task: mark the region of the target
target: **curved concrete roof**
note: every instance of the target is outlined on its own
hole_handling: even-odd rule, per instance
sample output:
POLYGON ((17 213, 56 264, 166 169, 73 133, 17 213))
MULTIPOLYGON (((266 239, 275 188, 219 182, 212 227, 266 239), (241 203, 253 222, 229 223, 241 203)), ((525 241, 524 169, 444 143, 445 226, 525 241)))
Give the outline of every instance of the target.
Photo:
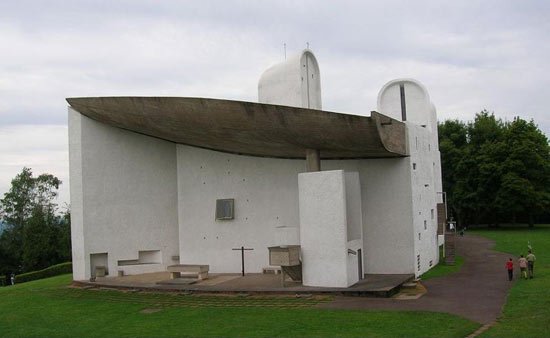
POLYGON ((317 110, 259 103, 201 98, 164 97, 87 97, 85 98, 67 98, 68 103, 77 111, 86 116, 103 123, 120 128, 182 144, 220 151, 247 155, 283 158, 305 158, 305 149, 318 149, 322 159, 353 158, 373 158, 406 156, 406 131, 404 123, 374 112, 371 117, 358 116, 317 110))

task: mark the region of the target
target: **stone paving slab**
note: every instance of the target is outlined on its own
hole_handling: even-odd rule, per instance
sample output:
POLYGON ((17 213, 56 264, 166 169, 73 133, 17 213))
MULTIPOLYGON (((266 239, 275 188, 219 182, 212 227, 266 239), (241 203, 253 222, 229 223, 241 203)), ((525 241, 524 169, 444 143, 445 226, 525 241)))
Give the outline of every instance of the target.
POLYGON ((156 284, 163 285, 188 285, 195 284, 197 281, 197 279, 189 278, 174 278, 176 279, 172 279, 164 280, 156 282, 156 284))

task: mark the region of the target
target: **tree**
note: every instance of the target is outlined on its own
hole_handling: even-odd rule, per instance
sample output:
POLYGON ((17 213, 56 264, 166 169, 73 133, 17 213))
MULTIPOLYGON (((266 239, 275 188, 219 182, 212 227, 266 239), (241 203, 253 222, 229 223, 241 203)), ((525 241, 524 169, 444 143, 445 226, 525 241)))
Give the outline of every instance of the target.
POLYGON ((456 120, 439 124, 440 148, 442 160, 443 182, 451 209, 462 224, 479 223, 497 224, 501 221, 515 221, 520 218, 528 221, 531 226, 534 222, 534 216, 547 212, 550 208, 550 148, 547 138, 538 128, 533 121, 527 122, 517 117, 511 122, 504 122, 486 111, 481 111, 468 125, 456 120))
POLYGON ((537 127, 533 121, 528 122, 516 117, 511 123, 507 124, 504 132, 503 145, 506 155, 501 164, 502 182, 496 194, 495 201, 501 212, 510 215, 514 221, 519 214, 527 217, 530 226, 534 226, 534 216, 539 215, 550 208, 550 149, 547 138, 537 127))
POLYGON ((53 201, 57 196, 57 190, 62 182, 55 176, 48 174, 43 174, 35 178, 32 175, 32 169, 24 167, 21 173, 16 176, 11 182, 11 188, 0 201, 0 216, 3 222, 10 226, 18 226, 22 225, 30 218, 35 207, 40 207, 45 209, 49 212, 54 212, 58 206, 53 201))
POLYGON ((446 199, 447 203, 450 208, 449 213, 459 217, 458 210, 452 207, 456 204, 454 194, 455 192, 453 188, 458 179, 458 175, 457 168, 464 155, 465 147, 467 143, 467 126, 462 122, 458 120, 447 120, 439 125, 439 145, 441 156, 442 174, 443 191, 446 191, 446 199))
POLYGON ((10 189, 0 201, 0 219, 7 225, 5 230, 0 236, 0 274, 7 274, 11 272, 24 272, 44 268, 50 265, 66 261, 70 256, 70 234, 68 218, 69 210, 64 214, 59 215, 55 201, 61 180, 52 175, 46 173, 34 178, 30 168, 23 168, 21 173, 12 180, 10 189))
MULTIPOLYGON (((442 159, 455 155, 452 163, 442 161, 442 169, 444 173, 448 171, 452 173, 452 177, 448 177, 445 188, 448 195, 452 197, 449 202, 460 223, 468 224, 496 219, 494 204, 494 188, 499 185, 499 176, 495 169, 498 164, 495 158, 498 153, 499 146, 502 136, 503 122, 485 110, 476 115, 474 121, 467 124, 455 121, 455 129, 460 131, 460 137, 455 144, 455 149, 450 149, 454 152, 448 153, 447 147, 440 148, 442 159)), ((447 138, 440 140, 444 144, 449 143, 447 138)), ((448 133, 444 133, 442 137, 448 137, 448 133)))

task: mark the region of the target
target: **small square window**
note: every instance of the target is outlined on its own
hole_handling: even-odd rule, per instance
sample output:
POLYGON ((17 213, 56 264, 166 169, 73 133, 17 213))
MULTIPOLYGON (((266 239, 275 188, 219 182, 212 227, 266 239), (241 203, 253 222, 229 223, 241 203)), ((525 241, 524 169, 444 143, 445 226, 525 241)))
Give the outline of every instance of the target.
POLYGON ((234 199, 220 199, 216 200, 216 220, 230 220, 234 219, 234 199))

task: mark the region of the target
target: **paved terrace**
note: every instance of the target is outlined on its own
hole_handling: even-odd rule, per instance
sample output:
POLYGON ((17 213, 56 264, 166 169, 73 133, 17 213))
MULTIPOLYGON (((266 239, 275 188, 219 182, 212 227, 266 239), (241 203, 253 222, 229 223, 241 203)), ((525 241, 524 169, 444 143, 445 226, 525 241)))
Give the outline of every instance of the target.
POLYGON ((281 275, 271 274, 262 274, 254 273, 243 276, 239 274, 209 274, 209 278, 201 281, 184 278, 169 280, 169 272, 161 272, 129 276, 97 278, 96 282, 82 281, 76 281, 74 284, 98 287, 111 287, 123 289, 157 290, 183 292, 206 293, 251 293, 274 294, 326 294, 386 297, 396 294, 402 284, 412 279, 415 275, 403 275, 399 274, 389 275, 366 275, 362 281, 348 288, 307 287, 290 280, 285 281, 285 286, 281 286, 281 275))
POLYGON ((457 254, 464 257, 464 264, 459 272, 443 277, 430 279, 422 283, 427 292, 420 292, 417 297, 401 297, 401 293, 392 298, 346 297, 352 295, 388 296, 398 291, 401 284, 410 279, 410 275, 367 275, 363 281, 349 288, 321 288, 305 287, 293 282, 286 282, 286 288, 281 287, 279 275, 248 274, 244 277, 232 274, 211 274, 211 278, 194 284, 175 284, 169 285, 156 283, 168 280, 169 273, 159 273, 99 279, 95 282, 77 281, 75 285, 99 287, 113 287, 123 289, 138 289, 183 292, 255 293, 280 294, 300 294, 331 293, 336 295, 333 301, 318 305, 323 308, 344 309, 398 310, 445 312, 464 317, 482 324, 489 324, 495 321, 500 315, 510 288, 514 282, 508 282, 504 264, 510 255, 493 251, 494 242, 486 238, 467 234, 466 236, 456 238, 457 254))

